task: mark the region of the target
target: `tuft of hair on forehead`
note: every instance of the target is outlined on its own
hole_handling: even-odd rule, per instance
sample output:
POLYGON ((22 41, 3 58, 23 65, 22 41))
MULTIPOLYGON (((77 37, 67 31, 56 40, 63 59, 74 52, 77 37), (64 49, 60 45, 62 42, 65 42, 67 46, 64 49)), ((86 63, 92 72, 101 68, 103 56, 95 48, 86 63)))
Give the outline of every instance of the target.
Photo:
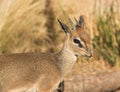
POLYGON ((79 35, 82 41, 84 41, 86 43, 90 43, 90 38, 88 34, 88 33, 83 30, 84 31, 78 31, 79 33, 79 35))

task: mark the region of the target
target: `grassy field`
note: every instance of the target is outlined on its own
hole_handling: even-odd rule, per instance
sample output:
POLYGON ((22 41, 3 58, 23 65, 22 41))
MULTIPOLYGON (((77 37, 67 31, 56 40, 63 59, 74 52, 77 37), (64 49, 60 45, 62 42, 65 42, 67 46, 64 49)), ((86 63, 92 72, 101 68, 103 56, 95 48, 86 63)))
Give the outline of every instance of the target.
MULTIPOLYGON (((89 71, 93 73, 94 72, 107 70, 108 67, 112 66, 119 67, 120 65, 120 11, 120 4, 119 6, 120 1, 118 0, 64 0, 10 0, 8 3, 8 0, 0 0, 0 53, 10 53, 31 52, 52 52, 59 51, 62 45, 65 36, 57 22, 57 18, 61 19, 63 21, 69 25, 71 27, 69 23, 68 22, 68 18, 70 18, 74 21, 74 17, 79 17, 79 15, 83 15, 85 19, 85 29, 89 34, 91 39, 91 43, 93 47, 94 52, 94 56, 92 59, 88 60, 84 59, 85 58, 80 58, 77 65, 82 66, 86 65, 90 68, 85 71, 83 72, 85 72, 89 71)), ((80 69, 75 68, 78 70, 80 69)))

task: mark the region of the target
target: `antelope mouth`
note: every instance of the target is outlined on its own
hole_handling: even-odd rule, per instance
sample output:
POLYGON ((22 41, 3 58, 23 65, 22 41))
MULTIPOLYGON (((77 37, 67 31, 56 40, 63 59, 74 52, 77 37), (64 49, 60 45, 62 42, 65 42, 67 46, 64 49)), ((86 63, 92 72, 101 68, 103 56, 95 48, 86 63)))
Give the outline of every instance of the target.
POLYGON ((90 50, 86 52, 87 53, 82 55, 82 56, 87 58, 91 58, 93 55, 92 51, 90 50))
POLYGON ((81 54, 75 54, 76 57, 82 56, 81 57, 91 58, 93 55, 91 51, 90 52, 86 51, 85 51, 81 54))
POLYGON ((84 57, 91 58, 92 56, 91 52, 89 55, 84 55, 84 57))

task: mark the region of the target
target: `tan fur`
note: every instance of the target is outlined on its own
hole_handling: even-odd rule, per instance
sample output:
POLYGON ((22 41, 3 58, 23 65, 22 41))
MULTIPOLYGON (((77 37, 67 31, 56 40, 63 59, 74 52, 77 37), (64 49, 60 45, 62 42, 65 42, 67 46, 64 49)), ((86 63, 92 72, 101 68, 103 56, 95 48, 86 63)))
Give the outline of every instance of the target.
POLYGON ((59 77, 60 77, 59 69, 54 58, 51 54, 31 53, 25 53, 27 54, 21 53, 23 54, 17 54, 5 55, 1 55, 0 58, 0 87, 0 92, 6 92, 10 89, 18 88, 22 88, 24 86, 31 86, 32 84, 36 84, 38 82, 41 89, 42 90, 51 89, 52 85, 57 82, 59 77), (51 66, 48 66, 49 65, 51 66), (46 85, 48 86, 45 86, 46 85), (1 91, 2 90, 4 91, 1 91))
MULTIPOLYGON (((91 56, 91 52, 88 50, 87 49, 89 45, 89 43, 87 43, 89 39, 87 39, 86 32, 82 29, 81 31, 77 29, 75 30, 70 30, 66 28, 68 27, 63 26, 67 29, 65 31, 68 30, 70 31, 70 33, 66 33, 67 37, 60 52, 54 54, 48 53, 24 53, 5 55, 0 55, 0 92, 41 92, 52 92, 56 89, 57 89, 58 84, 62 81, 67 74, 69 72, 70 72, 73 66, 77 59, 77 56, 75 55, 81 56, 79 55, 91 56), (75 37, 79 39, 84 42, 85 46, 84 45, 81 49, 78 45, 73 44, 73 38, 75 37), (86 39, 83 39, 83 36, 86 36, 86 39), (81 36, 82 33, 82 38, 81 36)), ((64 25, 63 23, 62 25, 64 25)))

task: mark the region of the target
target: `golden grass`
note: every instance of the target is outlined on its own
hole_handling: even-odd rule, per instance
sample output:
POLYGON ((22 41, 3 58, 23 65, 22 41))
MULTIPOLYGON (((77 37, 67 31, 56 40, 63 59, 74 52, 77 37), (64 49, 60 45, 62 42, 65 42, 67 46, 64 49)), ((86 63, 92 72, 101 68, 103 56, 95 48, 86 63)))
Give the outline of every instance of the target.
MULTIPOLYGON (((70 26, 70 25, 68 21, 69 16, 72 20, 76 17, 78 18, 80 14, 84 15, 85 21, 85 29, 89 34, 91 39, 91 43, 95 35, 99 35, 98 34, 96 22, 99 14, 104 14, 103 10, 110 5, 109 3, 113 2, 111 1, 113 0, 101 0, 102 4, 98 1, 96 0, 90 1, 92 0, 10 0, 8 3, 8 0, 1 0, 0 3, 0 49, 0 53, 6 53, 33 52, 38 52, 36 51, 46 52, 58 50, 62 47, 62 43, 65 37, 64 32, 63 33, 57 22, 57 18, 59 18, 70 26), (104 4, 103 3, 108 3, 106 4, 108 5, 104 4)), ((116 20, 118 26, 120 24, 120 20, 116 20)), ((119 5, 115 5, 118 10, 120 7, 117 6, 119 5)), ((116 15, 117 18, 120 15, 116 15)))
POLYGON ((1 45, 0 47, 1 53, 5 53, 10 52, 8 53, 17 52, 29 52, 40 51, 40 50, 44 52, 52 48, 51 45, 52 44, 51 40, 48 36, 48 34, 45 26, 46 20, 46 16, 45 18, 44 12, 45 4, 44 6, 45 0, 37 0, 35 3, 34 0, 24 0, 24 2, 21 0, 17 0, 17 1, 13 3, 15 4, 11 4, 10 9, 8 11, 6 19, 5 19, 3 27, 1 29, 0 39, 1 45))

